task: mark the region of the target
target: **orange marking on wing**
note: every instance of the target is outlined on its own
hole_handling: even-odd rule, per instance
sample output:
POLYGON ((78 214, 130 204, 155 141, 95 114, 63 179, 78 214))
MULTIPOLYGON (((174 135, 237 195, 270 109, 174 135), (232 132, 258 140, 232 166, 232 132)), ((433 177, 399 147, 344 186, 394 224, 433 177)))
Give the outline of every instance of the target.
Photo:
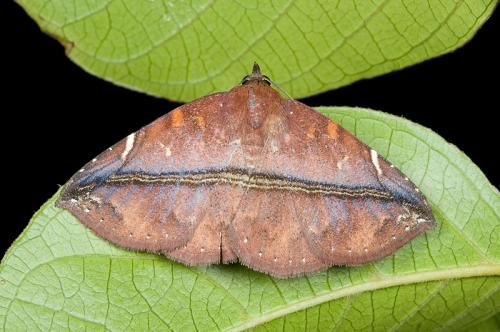
POLYGON ((195 120, 198 126, 201 127, 205 127, 205 121, 204 117, 200 116, 195 116, 195 120))
POLYGON ((329 120, 327 127, 327 135, 332 139, 336 139, 338 135, 338 126, 334 123, 330 121, 329 120))
POLYGON ((172 126, 175 127, 180 127, 182 124, 184 120, 184 115, 182 110, 178 109, 172 113, 172 126))
POLYGON ((306 133, 308 138, 312 139, 316 137, 315 136, 316 128, 312 126, 308 128, 307 133, 306 133))

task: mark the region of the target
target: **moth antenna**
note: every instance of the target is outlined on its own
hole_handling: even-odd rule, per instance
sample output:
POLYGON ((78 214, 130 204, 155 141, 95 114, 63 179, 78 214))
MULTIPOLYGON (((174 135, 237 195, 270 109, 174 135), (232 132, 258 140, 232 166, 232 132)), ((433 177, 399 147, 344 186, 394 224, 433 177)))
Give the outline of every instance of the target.
POLYGON ((282 88, 279 84, 272 80, 268 78, 267 78, 272 85, 274 86, 283 94, 289 99, 293 99, 286 91, 286 90, 282 88))

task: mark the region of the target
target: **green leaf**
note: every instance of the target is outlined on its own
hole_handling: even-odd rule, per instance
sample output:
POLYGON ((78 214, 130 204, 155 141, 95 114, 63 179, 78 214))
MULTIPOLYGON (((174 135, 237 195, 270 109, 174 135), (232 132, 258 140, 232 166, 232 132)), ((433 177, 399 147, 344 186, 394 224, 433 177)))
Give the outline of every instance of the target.
POLYGON ((351 83, 357 80, 375 76, 405 67, 454 50, 468 41, 493 12, 498 0, 445 0, 435 1, 367 0, 317 1, 306 0, 252 1, 197 0, 193 1, 140 0, 16 0, 45 31, 62 42, 69 57, 88 72, 122 86, 174 100, 188 101, 216 90, 226 90, 236 84, 235 78, 241 78, 248 73, 254 61, 258 61, 265 73, 279 84, 295 98, 311 95, 351 83))
POLYGON ((36 213, 29 225, 5 255, 0 266, 0 325, 5 330, 135 330, 172 330, 183 331, 238 330, 249 328, 260 330, 415 330, 450 330, 466 329, 485 319, 482 324, 497 324, 486 320, 500 311, 500 195, 480 171, 464 154, 431 131, 404 119, 371 110, 351 108, 320 108, 319 110, 336 120, 403 170, 429 199, 438 222, 437 228, 415 239, 391 256, 374 263, 354 268, 335 267, 306 277, 278 280, 235 264, 231 265, 189 268, 153 254, 138 253, 120 249, 97 237, 67 212, 53 206, 58 193, 36 213))
POLYGON ((497 315, 481 322, 471 327, 467 328, 468 329, 463 331, 472 332, 496 332, 500 331, 500 314, 497 314, 497 315))

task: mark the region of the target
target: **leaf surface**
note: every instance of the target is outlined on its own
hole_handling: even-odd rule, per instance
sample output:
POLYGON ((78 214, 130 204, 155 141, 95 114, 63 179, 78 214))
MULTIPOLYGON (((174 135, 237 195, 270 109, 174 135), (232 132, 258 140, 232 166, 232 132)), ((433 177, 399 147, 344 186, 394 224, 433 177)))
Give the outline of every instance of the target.
POLYGON ((455 330, 469 328, 484 320, 479 327, 492 328, 497 322, 493 316, 500 311, 500 195, 475 165, 461 152, 430 130, 398 117, 366 109, 334 107, 324 107, 317 109, 337 121, 405 172, 429 199, 438 223, 437 228, 413 240, 392 255, 374 263, 352 268, 336 267, 304 277, 281 280, 235 265, 188 268, 156 255, 123 250, 97 237, 67 212, 53 206, 58 193, 37 212, 26 229, 5 255, 0 266, 0 325, 5 330, 132 330, 172 330, 179 331, 202 330, 240 330, 248 328, 259 330, 379 330, 455 330))
POLYGON ((254 61, 258 62, 265 73, 296 98, 312 95, 351 83, 362 78, 373 77, 417 63, 454 50, 468 41, 491 14, 497 4, 497 0, 447 0, 433 1, 367 0, 317 1, 303 0, 251 1, 198 0, 192 1, 145 0, 16 0, 43 29, 63 44, 69 57, 88 72, 119 85, 174 100, 187 101, 219 89, 226 90, 238 83, 234 78, 241 78, 248 73, 254 61))
POLYGON ((496 332, 500 331, 500 314, 498 314, 490 318, 480 322, 474 326, 463 329, 463 331, 474 332, 496 332))

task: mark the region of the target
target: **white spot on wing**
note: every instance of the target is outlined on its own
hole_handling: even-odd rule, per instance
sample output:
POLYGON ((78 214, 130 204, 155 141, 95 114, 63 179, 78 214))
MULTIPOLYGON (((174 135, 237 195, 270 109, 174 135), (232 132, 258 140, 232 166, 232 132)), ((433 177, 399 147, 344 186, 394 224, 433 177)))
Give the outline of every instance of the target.
POLYGON ((128 154, 129 154, 133 147, 135 139, 135 133, 133 133, 128 136, 126 140, 126 144, 121 156, 122 161, 125 161, 126 158, 128 154))
POLYGON ((279 150, 279 146, 277 140, 275 139, 271 139, 270 142, 270 148, 273 153, 277 152, 279 150))
POLYGON ((167 146, 160 142, 158 142, 158 143, 164 151, 164 155, 167 157, 170 157, 172 154, 172 152, 169 146, 167 146))
POLYGON ((348 156, 344 156, 341 160, 337 161, 337 168, 340 170, 342 170, 343 167, 345 162, 350 158, 348 156))
POLYGON ((376 170, 378 175, 382 175, 382 170, 380 167, 378 156, 378 154, 375 150, 371 149, 370 152, 372 164, 373 164, 376 170))

